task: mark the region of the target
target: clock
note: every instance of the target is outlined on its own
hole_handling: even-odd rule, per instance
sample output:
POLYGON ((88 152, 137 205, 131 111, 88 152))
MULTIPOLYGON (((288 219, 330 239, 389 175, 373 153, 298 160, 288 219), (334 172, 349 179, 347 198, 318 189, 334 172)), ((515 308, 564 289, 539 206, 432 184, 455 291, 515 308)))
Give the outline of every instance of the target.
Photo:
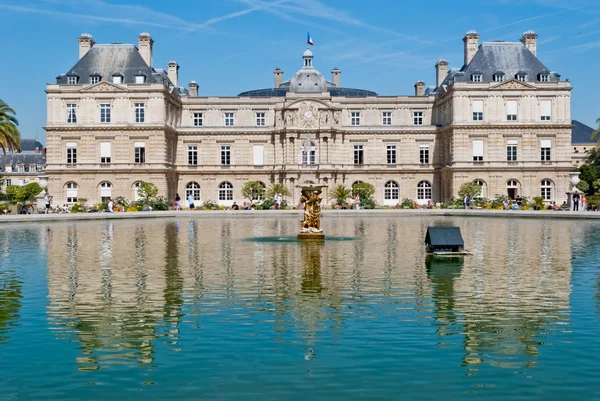
POLYGON ((312 117, 312 113, 310 111, 306 111, 304 114, 305 118, 310 119, 312 117))

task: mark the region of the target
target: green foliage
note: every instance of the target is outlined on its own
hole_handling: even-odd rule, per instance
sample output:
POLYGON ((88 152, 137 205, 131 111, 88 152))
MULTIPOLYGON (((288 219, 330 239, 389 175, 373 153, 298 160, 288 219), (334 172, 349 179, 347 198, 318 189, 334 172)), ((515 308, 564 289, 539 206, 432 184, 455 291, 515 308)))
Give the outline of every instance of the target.
POLYGON ((215 202, 211 200, 205 200, 202 205, 202 209, 207 210, 217 210, 219 209, 219 205, 215 202))
POLYGON ((577 184, 576 188, 586 193, 588 193, 590 186, 588 182, 583 180, 582 180, 577 184))
POLYGON ((241 192, 244 198, 248 198, 251 203, 256 200, 264 199, 265 195, 266 189, 263 184, 259 181, 249 181, 241 188, 241 192))
POLYGON ((361 207, 362 205, 362 200, 365 199, 371 199, 375 193, 375 189, 373 185, 372 185, 368 183, 361 182, 363 183, 359 183, 352 186, 352 195, 355 196, 358 194, 360 199, 361 199, 361 207))
POLYGON ((510 204, 512 201, 512 200, 509 196, 505 195, 499 195, 501 196, 497 196, 491 203, 491 207, 494 208, 503 207, 504 201, 506 201, 510 204))
POLYGON ((414 209, 416 208, 416 204, 415 203, 412 199, 405 198, 401 201, 400 206, 403 209, 414 209))
POLYGON ((4 101, 0 99, 0 147, 5 155, 7 151, 17 151, 20 147, 20 134, 17 127, 18 126, 18 122, 14 115, 16 114, 14 110, 9 107, 4 101))
POLYGON ((330 192, 330 196, 335 199, 335 204, 342 206, 346 204, 346 199, 352 196, 352 189, 347 188, 343 185, 336 185, 330 192))
POLYGON ((118 197, 113 198, 113 202, 115 207, 120 204, 126 209, 129 207, 130 203, 126 198, 122 196, 118 196, 118 197))
POLYGON ((592 186, 594 190, 594 193, 598 193, 600 190, 600 179, 597 179, 592 182, 592 186))
POLYGON ((27 202, 31 200, 37 195, 43 191, 39 184, 35 182, 31 182, 24 186, 11 185, 6 188, 6 193, 10 200, 14 204, 19 203, 23 203, 27 202))
POLYGON ((544 199, 542 196, 537 196, 532 198, 532 203, 531 203, 534 210, 542 210, 545 208, 545 204, 544 199))
POLYGON ((290 192, 287 187, 283 184, 279 183, 275 183, 270 185, 266 192, 266 197, 270 199, 273 199, 277 193, 281 193, 282 197, 291 196, 290 192))
POLYGON ((153 184, 148 182, 141 182, 139 187, 138 190, 138 196, 147 201, 149 201, 157 197, 159 191, 156 185, 153 184))
POLYGON ((472 199, 473 198, 481 195, 482 189, 481 185, 478 184, 473 182, 465 182, 460 186, 459 191, 458 193, 460 197, 465 198, 463 197, 468 196, 472 199))

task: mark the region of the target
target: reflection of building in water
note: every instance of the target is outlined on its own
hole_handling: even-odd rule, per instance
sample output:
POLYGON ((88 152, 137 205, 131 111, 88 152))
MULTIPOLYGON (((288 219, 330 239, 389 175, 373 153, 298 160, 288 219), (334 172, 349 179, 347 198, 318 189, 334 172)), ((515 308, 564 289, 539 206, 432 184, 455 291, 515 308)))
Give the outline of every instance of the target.
POLYGON ((15 263, 8 258, 8 254, 10 239, 12 232, 8 230, 0 230, 0 251, 4 253, 0 259, 0 344, 5 343, 8 338, 8 334, 11 330, 12 326, 16 324, 20 316, 21 303, 23 282, 11 263, 15 263))
MULTIPOLYGON (((472 368, 481 363, 490 363, 496 366, 515 367, 515 355, 534 357, 539 353, 540 338, 544 337, 544 343, 548 344, 547 332, 556 329, 556 323, 568 320, 571 270, 571 242, 568 231, 560 221, 510 220, 494 220, 494 231, 484 230, 480 220, 467 220, 463 226, 463 236, 469 239, 476 251, 474 257, 465 259, 461 274, 454 279, 452 284, 442 285, 432 278, 434 286, 434 303, 438 304, 443 299, 452 300, 452 319, 446 319, 451 311, 437 308, 438 319, 450 327, 440 328, 440 333, 456 334, 464 333, 464 364, 472 368), (453 289, 449 293, 440 289, 453 289)), ((533 366, 536 360, 529 358, 528 365, 533 366)))

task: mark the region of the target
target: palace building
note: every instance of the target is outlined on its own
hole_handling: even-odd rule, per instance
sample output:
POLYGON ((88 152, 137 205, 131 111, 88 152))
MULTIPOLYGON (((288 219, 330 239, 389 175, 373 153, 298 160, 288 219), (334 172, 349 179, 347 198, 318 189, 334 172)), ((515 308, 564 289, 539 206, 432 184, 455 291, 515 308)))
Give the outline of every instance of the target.
POLYGON ((413 95, 383 96, 368 90, 343 87, 339 68, 332 68, 330 81, 319 71, 311 50, 304 51, 298 71, 285 81, 282 69, 274 69, 274 87, 241 92, 238 96, 210 97, 198 95, 203 82, 180 86, 177 62, 168 62, 166 70, 153 67, 153 40, 148 33, 142 33, 135 44, 96 44, 89 33, 79 36, 79 61, 47 87, 47 173, 49 190, 58 204, 120 196, 136 200, 138 186, 143 180, 156 184, 162 195, 172 200, 176 195, 192 194, 198 202, 211 200, 223 205, 244 201, 240 190, 247 181, 285 184, 293 195, 288 200, 295 205, 301 195, 296 185, 308 182, 351 187, 356 182, 368 182, 376 187, 375 200, 380 205, 395 206, 405 197, 422 203, 446 200, 457 195, 461 183, 474 181, 483 185, 483 196, 543 196, 546 201, 565 201, 572 164, 570 100, 571 84, 549 69, 537 58, 536 33, 526 32, 518 42, 495 41, 479 43, 480 36, 471 30, 464 38, 464 65, 452 69, 444 59, 436 62, 435 86, 418 81, 413 95))

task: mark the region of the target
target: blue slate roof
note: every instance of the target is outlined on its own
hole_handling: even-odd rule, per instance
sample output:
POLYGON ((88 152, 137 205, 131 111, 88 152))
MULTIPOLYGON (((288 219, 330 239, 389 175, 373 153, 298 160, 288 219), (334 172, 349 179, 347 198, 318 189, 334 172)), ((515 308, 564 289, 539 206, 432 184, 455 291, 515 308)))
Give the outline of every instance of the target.
MULTIPOLYGON (((241 97, 284 97, 289 90, 288 86, 278 88, 270 88, 247 91, 237 95, 241 97)), ((377 96, 377 93, 372 91, 360 89, 331 87, 328 87, 327 90, 331 96, 360 97, 377 96)))
POLYGON ((573 128, 572 127, 571 142, 573 144, 589 144, 596 143, 596 140, 592 140, 591 137, 592 133, 594 130, 593 128, 582 123, 576 120, 572 120, 573 128))

